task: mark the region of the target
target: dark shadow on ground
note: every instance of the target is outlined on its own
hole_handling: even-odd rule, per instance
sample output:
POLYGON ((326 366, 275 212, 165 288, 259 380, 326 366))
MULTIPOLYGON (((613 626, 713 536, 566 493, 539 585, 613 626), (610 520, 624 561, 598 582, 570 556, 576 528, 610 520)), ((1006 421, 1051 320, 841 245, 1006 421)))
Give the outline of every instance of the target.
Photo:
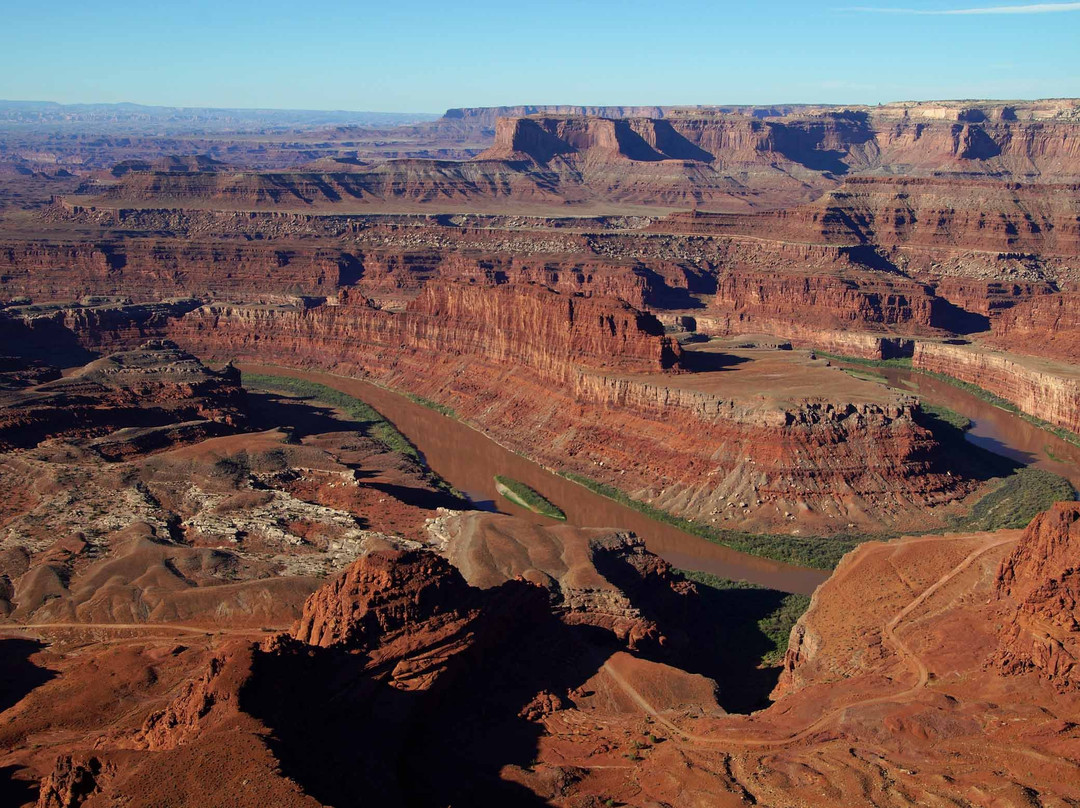
POLYGON ((403 503, 430 510, 434 510, 440 507, 451 509, 460 509, 464 504, 462 500, 446 492, 425 490, 420 488, 380 482, 361 483, 362 486, 381 491, 393 497, 403 503))
POLYGON ((609 631, 589 626, 567 626, 551 616, 535 623, 530 630, 510 640, 502 653, 484 655, 484 664, 461 678, 425 711, 426 725, 413 735, 402 759, 402 779, 412 785, 409 804, 426 808, 441 808, 446 805, 547 805, 534 795, 499 779, 499 772, 510 763, 527 769, 536 757, 542 726, 520 716, 521 711, 541 690, 560 696, 583 685, 620 646, 609 631))
POLYGON ((249 390, 247 394, 250 426, 255 430, 260 431, 285 426, 291 427, 297 440, 309 436, 332 432, 355 431, 364 434, 364 424, 338 414, 335 410, 309 398, 249 390))
POLYGON ((547 804, 527 789, 499 777, 506 765, 530 766, 536 755, 542 726, 519 715, 540 690, 562 695, 586 682, 617 647, 612 633, 598 628, 566 626, 551 613, 546 591, 521 581, 511 581, 491 590, 473 590, 472 601, 455 605, 461 612, 479 608, 479 615, 455 635, 439 638, 437 646, 417 664, 441 669, 430 688, 411 691, 390 686, 385 679, 391 670, 380 668, 366 654, 296 645, 282 652, 257 654, 252 676, 240 693, 241 707, 264 722, 273 731, 269 742, 285 773, 317 800, 341 808, 372 805, 400 805, 434 808, 456 805, 540 806, 547 804), (455 647, 455 640, 468 638, 467 645, 455 647))
MULTIPOLYGON (((841 254, 845 255, 853 262, 875 271, 907 277, 906 273, 902 270, 876 245, 867 243, 858 245, 840 247, 841 254)), ((851 219, 851 227, 857 227, 851 219)))
POLYGON ((0 638, 0 713, 16 704, 37 687, 53 679, 56 675, 53 671, 37 666, 29 657, 44 649, 47 645, 37 640, 18 638, 0 638))
MULTIPOLYGON (((1017 455, 1016 451, 1001 443, 1001 454, 966 440, 964 431, 926 410, 921 410, 915 420, 933 433, 940 446, 930 459, 931 468, 938 473, 948 472, 979 481, 1009 476, 1027 464, 1005 454, 1017 455)), ((996 440, 988 437, 979 439, 980 443, 992 445, 996 440)))
POLYGON ((666 582, 655 577, 642 579, 641 574, 622 557, 604 552, 593 557, 597 569, 606 579, 627 593, 646 618, 655 622, 668 641, 663 648, 639 650, 639 656, 709 677, 718 683, 720 705, 729 713, 748 713, 768 706, 770 693, 777 683, 780 671, 778 667, 760 668, 760 659, 774 647, 756 623, 776 610, 787 593, 766 589, 717 589, 697 583, 697 594, 687 595, 677 592, 666 582))
POLYGON ((684 369, 693 372, 712 372, 730 369, 735 366, 751 361, 749 358, 737 356, 721 352, 707 351, 688 349, 682 353, 681 365, 684 369))
POLYGON ((16 766, 0 767, 0 805, 13 807, 28 804, 37 804, 39 788, 36 782, 16 778, 16 774, 22 769, 16 766))

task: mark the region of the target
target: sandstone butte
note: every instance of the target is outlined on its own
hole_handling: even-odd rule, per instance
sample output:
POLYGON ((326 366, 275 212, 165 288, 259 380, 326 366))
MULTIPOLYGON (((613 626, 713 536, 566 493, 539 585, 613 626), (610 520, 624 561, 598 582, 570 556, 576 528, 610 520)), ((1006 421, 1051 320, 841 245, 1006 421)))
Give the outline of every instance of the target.
MULTIPOLYGON (((1065 805, 1080 801, 1080 621, 1076 578, 1080 517, 1076 502, 1045 503, 1027 528, 984 532, 955 527, 1019 479, 944 427, 915 392, 919 379, 962 383, 1060 431, 1004 440, 1015 456, 1080 480, 1080 460, 1066 439, 1080 433, 1080 101, 928 102, 864 107, 516 107, 449 110, 442 119, 384 130, 346 125, 302 127, 270 142, 237 130, 224 139, 181 128, 165 139, 132 122, 132 137, 112 138, 77 120, 60 140, 45 126, 20 127, 0 157, 0 756, 0 804, 16 806, 349 805, 1065 805), (778 591, 695 584, 652 550, 654 537, 575 516, 559 525, 519 509, 489 513, 426 462, 423 435, 408 431, 407 401, 386 396, 381 416, 341 394, 355 377, 406 395, 483 433, 456 448, 461 465, 488 463, 480 442, 610 488, 692 526, 767 538, 766 551, 852 546, 793 626, 781 666, 759 667, 777 609, 798 609, 778 591), (840 368, 842 357, 893 363, 885 368, 840 368), (291 378, 259 381, 249 369, 275 370, 291 378)), ((734 558, 737 569, 785 574, 772 560, 734 558)))

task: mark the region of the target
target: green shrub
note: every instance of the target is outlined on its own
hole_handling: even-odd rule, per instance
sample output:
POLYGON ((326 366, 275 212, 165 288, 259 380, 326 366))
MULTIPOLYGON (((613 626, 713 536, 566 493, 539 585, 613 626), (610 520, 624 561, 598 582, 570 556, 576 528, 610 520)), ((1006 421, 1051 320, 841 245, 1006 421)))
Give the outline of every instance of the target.
MULTIPOLYGON (((920 405, 920 409, 923 415, 935 422, 939 422, 962 432, 968 431, 974 425, 970 419, 946 407, 927 403, 923 401, 920 405)), ((930 427, 933 428, 933 422, 930 427)))
POLYGON ((1075 492, 1068 480, 1037 468, 1022 468, 1008 478, 997 488, 980 499, 973 507, 967 516, 957 520, 956 526, 964 530, 983 531, 1025 527, 1038 514, 1049 508, 1054 502, 1075 499, 1075 492))

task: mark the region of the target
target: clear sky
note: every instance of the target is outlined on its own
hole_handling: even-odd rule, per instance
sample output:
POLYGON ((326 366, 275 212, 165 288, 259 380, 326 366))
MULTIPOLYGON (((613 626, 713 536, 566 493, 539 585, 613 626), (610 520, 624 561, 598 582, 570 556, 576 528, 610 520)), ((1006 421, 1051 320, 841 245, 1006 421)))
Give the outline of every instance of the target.
POLYGON ((383 0, 379 3, 332 0, 192 0, 183 3, 164 0, 0 0, 0 98, 70 102, 131 102, 168 105, 441 112, 447 107, 529 103, 652 104, 822 102, 854 103, 937 98, 1019 98, 1080 96, 1080 3, 1026 3, 1021 0, 891 0, 736 2, 709 0, 627 0, 623 2, 550 0, 383 0))

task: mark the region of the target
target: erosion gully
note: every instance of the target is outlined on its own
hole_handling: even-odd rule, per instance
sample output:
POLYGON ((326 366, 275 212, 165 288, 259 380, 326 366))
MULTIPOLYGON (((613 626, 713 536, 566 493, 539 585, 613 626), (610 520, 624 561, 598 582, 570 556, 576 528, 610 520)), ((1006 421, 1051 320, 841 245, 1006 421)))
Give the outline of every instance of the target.
MULTIPOLYGON (((782 591, 809 594, 829 576, 827 572, 783 563, 743 553, 683 531, 592 492, 507 449, 474 428, 414 402, 404 396, 365 381, 315 371, 247 364, 240 366, 242 371, 291 377, 325 385, 368 403, 391 421, 421 452, 429 466, 481 509, 509 513, 542 525, 559 523, 516 506, 496 494, 494 475, 502 475, 522 481, 559 506, 566 514, 568 524, 583 527, 601 527, 631 530, 643 538, 648 548, 676 567, 707 572, 726 578, 744 580, 782 591)), ((881 371, 892 387, 913 392, 929 402, 945 406, 969 418, 974 424, 965 437, 973 444, 1023 463, 1052 471, 1080 486, 1080 449, 1026 421, 949 384, 915 372, 889 368, 881 371)))

